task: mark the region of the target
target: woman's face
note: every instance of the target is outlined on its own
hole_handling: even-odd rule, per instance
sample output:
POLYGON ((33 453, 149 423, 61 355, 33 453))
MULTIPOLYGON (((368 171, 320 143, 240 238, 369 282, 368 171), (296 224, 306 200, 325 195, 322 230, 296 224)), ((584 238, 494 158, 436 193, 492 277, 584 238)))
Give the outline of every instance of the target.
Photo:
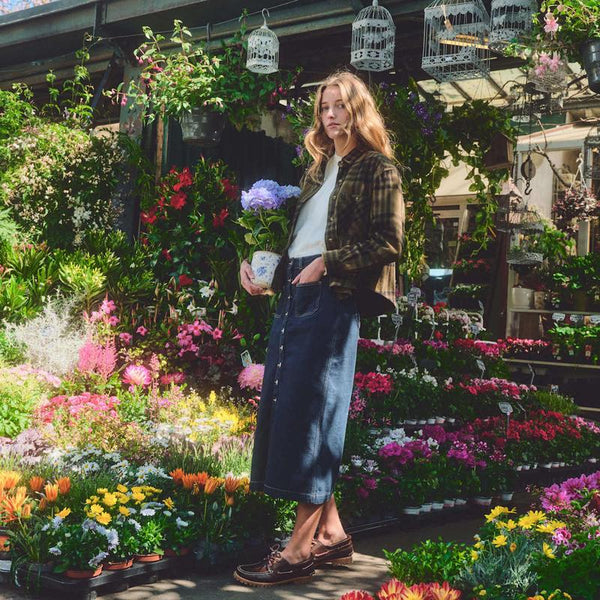
POLYGON ((324 129, 328 137, 333 140, 346 135, 344 129, 348 122, 350 117, 349 113, 343 102, 338 84, 325 87, 321 97, 320 116, 324 129))

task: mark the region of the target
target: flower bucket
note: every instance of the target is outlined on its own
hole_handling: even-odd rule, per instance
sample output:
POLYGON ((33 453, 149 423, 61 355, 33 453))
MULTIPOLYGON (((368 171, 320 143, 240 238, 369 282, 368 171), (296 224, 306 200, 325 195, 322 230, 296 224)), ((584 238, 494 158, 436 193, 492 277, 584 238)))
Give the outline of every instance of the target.
POLYGON ((490 506, 492 502, 492 498, 490 497, 475 497, 474 500, 475 504, 479 505, 480 506, 490 506))
POLYGON ((420 514, 421 510, 421 508, 420 507, 412 506, 407 506, 402 509, 403 514, 415 516, 420 514))
POLYGON ((596 94, 600 94, 600 39, 590 39, 581 46, 581 53, 584 67, 588 77, 589 88, 596 94))
POLYGON ((65 576, 72 579, 90 579, 100 575, 103 569, 102 565, 100 565, 95 569, 67 569, 65 572, 65 576))
POLYGON ((251 267, 254 273, 255 277, 253 281, 254 284, 264 289, 269 289, 272 284, 274 274, 281 258, 281 255, 268 251, 256 251, 253 255, 251 263, 251 267))
POLYGON ((512 500, 514 493, 515 492, 504 492, 500 493, 500 500, 504 502, 509 502, 512 500))
POLYGON ((434 511, 441 510, 444 508, 444 502, 433 502, 432 504, 432 508, 434 511))
POLYGON ((187 143, 199 145, 205 147, 213 147, 219 144, 225 124, 226 118, 224 114, 200 108, 194 108, 191 112, 185 113, 178 119, 181 127, 183 141, 187 143))
POLYGON ((444 507, 447 508, 453 508, 455 505, 455 499, 451 498, 453 499, 445 499, 444 502, 444 507))

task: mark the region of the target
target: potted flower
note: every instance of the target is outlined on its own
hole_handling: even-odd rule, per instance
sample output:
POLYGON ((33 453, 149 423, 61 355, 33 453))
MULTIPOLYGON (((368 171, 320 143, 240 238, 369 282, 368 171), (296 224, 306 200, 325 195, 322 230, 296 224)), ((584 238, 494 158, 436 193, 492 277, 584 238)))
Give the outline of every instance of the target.
POLYGON ((293 186, 282 186, 271 180, 259 180, 247 191, 243 191, 241 196, 242 212, 236 222, 247 231, 244 236, 245 244, 250 247, 252 255, 251 266, 255 275, 254 284, 266 289, 270 288, 275 270, 281 257, 275 250, 282 250, 288 235, 289 214, 284 205, 289 198, 295 197, 300 194, 300 188, 293 186))
POLYGON ((176 508, 171 498, 167 498, 163 501, 166 507, 162 514, 165 516, 163 534, 164 540, 163 544, 166 556, 182 556, 188 554, 191 548, 191 544, 199 537, 199 522, 195 515, 194 511, 188 510, 183 510, 176 508))
POLYGON ((225 45, 219 55, 210 55, 203 45, 192 43, 190 30, 179 20, 175 20, 173 33, 168 41, 176 47, 175 51, 165 51, 165 37, 148 27, 142 28, 146 39, 133 53, 142 69, 139 79, 131 81, 125 92, 122 85, 107 93, 124 105, 131 102, 142 108, 149 123, 159 116, 176 117, 181 124, 184 141, 193 142, 206 146, 218 145, 226 121, 225 114, 237 129, 256 123, 264 109, 278 104, 280 97, 285 96, 292 79, 292 75, 285 75, 283 83, 278 82, 274 77, 252 73, 245 68, 244 46, 243 41, 244 27, 234 37, 230 45, 225 45))

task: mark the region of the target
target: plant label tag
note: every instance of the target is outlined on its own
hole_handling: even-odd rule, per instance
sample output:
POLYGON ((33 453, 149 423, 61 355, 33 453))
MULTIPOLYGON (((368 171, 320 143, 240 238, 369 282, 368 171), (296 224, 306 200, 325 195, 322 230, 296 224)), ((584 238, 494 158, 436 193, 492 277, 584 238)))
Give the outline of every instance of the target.
POLYGON ((409 305, 412 306, 416 306, 418 298, 412 291, 407 294, 407 300, 409 305))
POLYGON ((564 321, 566 316, 564 313, 553 313, 552 315, 552 319, 555 321, 560 322, 564 321))
POLYGON ((481 373, 482 378, 484 374, 486 369, 485 363, 481 359, 477 359, 476 362, 477 366, 479 369, 481 373))
POLYGON ((246 350, 241 353, 241 358, 242 364, 244 368, 247 367, 252 364, 252 361, 251 356, 248 350, 246 350))
POLYGON ((550 392, 553 393, 559 393, 559 386, 556 384, 551 384, 550 387, 550 392))
POLYGON ((570 315, 570 319, 571 323, 576 324, 578 324, 582 322, 583 320, 583 315, 570 315))
POLYGON ((470 330, 473 335, 476 336, 479 334, 480 330, 480 328, 478 324, 476 323, 472 323, 470 326, 470 330))
POLYGON ((500 411, 504 414, 509 415, 513 413, 513 408, 511 404, 507 402, 499 402, 498 405, 500 411))
POLYGON ((403 316, 399 314, 395 313, 391 315, 391 317, 392 323, 397 326, 402 325, 403 321, 403 316))
POLYGON ((600 315, 598 314, 593 314, 595 315, 591 315, 590 318, 591 323, 595 325, 600 323, 600 315))
POLYGON ((417 298, 420 298, 422 296, 422 292, 420 288, 415 286, 414 286, 410 288, 410 293, 414 294, 417 298))

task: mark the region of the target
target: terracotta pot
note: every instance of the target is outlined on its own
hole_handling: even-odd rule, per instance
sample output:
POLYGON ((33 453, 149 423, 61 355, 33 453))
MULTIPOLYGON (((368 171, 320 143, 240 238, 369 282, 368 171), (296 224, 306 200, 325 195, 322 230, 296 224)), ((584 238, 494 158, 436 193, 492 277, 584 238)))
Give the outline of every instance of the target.
POLYGON ((149 554, 135 555, 134 560, 135 558, 135 562, 145 563, 156 562, 162 559, 162 555, 157 553, 153 553, 149 554))
POLYGON ((125 570, 129 568, 133 565, 133 558, 129 558, 121 561, 109 561, 104 564, 104 568, 108 571, 114 571, 125 570))
POLYGON ((67 569, 65 572, 65 576, 69 578, 76 579, 90 579, 97 576, 101 573, 103 569, 102 565, 100 565, 95 569, 67 569))

